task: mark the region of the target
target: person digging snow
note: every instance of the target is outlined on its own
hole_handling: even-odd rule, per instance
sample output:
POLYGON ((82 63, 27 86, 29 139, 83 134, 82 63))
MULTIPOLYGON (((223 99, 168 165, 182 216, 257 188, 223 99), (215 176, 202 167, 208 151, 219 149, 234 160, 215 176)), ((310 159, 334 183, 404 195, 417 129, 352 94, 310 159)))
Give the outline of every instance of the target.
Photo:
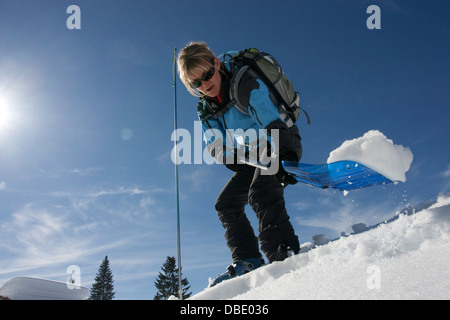
POLYGON ((280 164, 278 171, 270 175, 264 174, 261 168, 241 163, 234 157, 238 150, 231 150, 224 140, 231 132, 236 140, 243 139, 239 135, 249 129, 266 129, 269 133, 266 138, 269 139, 272 131, 277 130, 279 136, 277 161, 299 161, 302 155, 301 139, 297 126, 291 121, 290 125, 281 117, 277 107, 270 98, 267 86, 250 69, 242 74, 235 94, 246 104, 251 112, 245 114, 236 108, 230 106, 230 84, 234 75, 228 65, 213 54, 205 42, 192 42, 180 51, 177 60, 178 72, 181 80, 190 93, 199 98, 198 115, 201 121, 207 148, 211 155, 234 172, 218 196, 214 206, 225 231, 225 237, 232 256, 233 262, 226 271, 210 282, 210 287, 228 279, 245 274, 263 265, 264 261, 259 249, 259 245, 269 262, 282 261, 292 254, 298 253, 301 248, 285 206, 284 191, 286 186, 297 182, 293 177, 286 173, 280 164), (258 228, 259 234, 258 239, 243 209, 249 203, 255 213, 259 224, 258 228), (220 132, 223 140, 210 137, 215 132, 220 132), (230 162, 230 155, 235 161, 230 162))

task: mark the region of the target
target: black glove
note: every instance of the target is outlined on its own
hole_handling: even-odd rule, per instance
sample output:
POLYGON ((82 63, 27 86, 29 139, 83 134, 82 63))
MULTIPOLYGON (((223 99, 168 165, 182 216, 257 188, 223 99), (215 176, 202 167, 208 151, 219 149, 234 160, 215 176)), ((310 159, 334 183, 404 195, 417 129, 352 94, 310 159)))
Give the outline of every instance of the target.
POLYGON ((286 185, 291 184, 293 185, 298 183, 298 180, 293 176, 285 171, 282 165, 282 161, 292 161, 297 162, 298 158, 295 152, 291 151, 286 151, 288 152, 282 152, 279 157, 280 161, 279 166, 279 170, 276 176, 280 182, 286 186, 286 185))

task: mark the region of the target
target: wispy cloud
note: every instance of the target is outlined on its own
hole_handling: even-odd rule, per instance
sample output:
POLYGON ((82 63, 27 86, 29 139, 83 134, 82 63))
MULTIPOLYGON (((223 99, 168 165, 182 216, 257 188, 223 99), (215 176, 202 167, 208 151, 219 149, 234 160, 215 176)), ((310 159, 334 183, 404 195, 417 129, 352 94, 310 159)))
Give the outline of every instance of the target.
POLYGON ((450 188, 450 178, 449 180, 450 174, 450 164, 448 164, 447 167, 447 169, 442 172, 441 175, 444 179, 443 180, 442 188, 441 189, 443 193, 447 193, 450 188))
POLYGON ((448 166, 447 164, 447 169, 441 174, 446 178, 450 177, 450 163, 448 166))
POLYGON ((0 273, 7 273, 12 271, 32 269, 46 265, 47 266, 65 262, 74 261, 89 252, 90 244, 92 240, 90 236, 77 237, 77 233, 81 232, 81 229, 76 229, 74 223, 69 217, 68 213, 63 210, 55 209, 51 211, 47 209, 38 208, 33 205, 29 204, 18 211, 12 214, 12 219, 0 225, 2 240, 0 244, 4 255, 10 258, 1 262, 0 273))
POLYGON ((81 192, 69 192, 59 191, 51 193, 52 196, 60 199, 68 210, 74 210, 81 215, 85 216, 92 212, 96 212, 97 215, 107 215, 109 219, 121 218, 126 219, 128 223, 134 223, 141 224, 142 220, 146 220, 165 209, 165 205, 164 196, 170 192, 166 189, 160 187, 144 188, 137 186, 119 186, 108 188, 94 188, 81 192))
POLYGON ((7 187, 7 183, 4 181, 0 181, 0 191, 5 190, 7 187))
MULTIPOLYGON (((71 264, 92 264, 109 252, 127 255, 132 259, 142 256, 142 252, 137 254, 135 249, 153 242, 156 232, 164 232, 165 222, 158 217, 167 212, 167 199, 165 198, 169 191, 160 186, 153 187, 134 185, 116 185, 109 183, 104 188, 100 187, 104 182, 99 181, 89 188, 71 186, 69 191, 65 190, 49 192, 46 190, 36 191, 33 197, 37 201, 21 205, 19 209, 9 213, 3 212, 0 218, 0 233, 2 237, 0 244, 0 275, 8 277, 20 274, 35 275, 38 269, 46 273, 56 267, 64 272, 65 268, 71 264)), ((98 172, 97 167, 87 170, 78 170, 66 171, 66 175, 71 174, 83 175, 98 172)), ((0 182, 0 188, 6 189, 6 182, 0 182)), ((151 260, 150 255, 144 264, 151 260)))
POLYGON ((146 193, 149 191, 142 190, 136 187, 130 187, 120 186, 120 187, 113 189, 103 190, 93 193, 89 194, 89 196, 96 198, 96 197, 112 195, 137 195, 146 193))
POLYGON ((75 168, 70 170, 70 173, 83 176, 95 174, 103 170, 102 168, 98 167, 90 167, 88 168, 75 168))

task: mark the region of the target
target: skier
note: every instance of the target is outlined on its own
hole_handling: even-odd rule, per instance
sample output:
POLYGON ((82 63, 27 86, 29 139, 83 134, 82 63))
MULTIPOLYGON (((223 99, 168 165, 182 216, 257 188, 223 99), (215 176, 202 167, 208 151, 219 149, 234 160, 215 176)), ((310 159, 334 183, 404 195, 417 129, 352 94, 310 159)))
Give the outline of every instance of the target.
POLYGON ((271 132, 278 130, 279 137, 277 161, 299 161, 302 154, 301 139, 297 126, 291 122, 287 124, 270 98, 268 87, 252 72, 245 72, 240 80, 236 95, 249 106, 250 113, 245 114, 233 107, 224 109, 230 103, 230 83, 233 77, 230 67, 214 55, 205 42, 190 42, 179 54, 177 61, 179 76, 188 91, 193 95, 199 97, 198 114, 201 121, 208 150, 211 155, 226 165, 234 173, 217 198, 215 206, 218 216, 225 230, 225 237, 234 261, 225 272, 210 282, 210 287, 220 282, 249 272, 265 264, 259 249, 259 244, 269 263, 286 259, 289 255, 298 253, 300 249, 299 240, 295 233, 285 207, 284 188, 289 184, 295 184, 297 180, 285 172, 280 164, 277 174, 265 175, 259 167, 223 160, 231 154, 224 140, 210 138, 212 128, 223 133, 222 137, 226 137, 230 130, 235 134, 235 139, 239 141, 239 132, 245 132, 248 128, 265 129, 269 132, 266 138, 270 140, 271 132), (249 203, 257 216, 259 235, 257 239, 243 208, 249 203), (223 149, 217 148, 217 144, 222 144, 223 149))

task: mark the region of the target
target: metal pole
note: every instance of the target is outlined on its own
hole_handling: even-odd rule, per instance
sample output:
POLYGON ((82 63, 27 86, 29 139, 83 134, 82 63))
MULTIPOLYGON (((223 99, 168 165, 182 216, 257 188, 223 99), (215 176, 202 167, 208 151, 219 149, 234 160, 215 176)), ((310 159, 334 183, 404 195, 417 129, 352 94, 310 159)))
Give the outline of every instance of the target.
POLYGON ((174 128, 176 137, 174 142, 175 160, 175 174, 176 196, 177 223, 177 241, 178 263, 178 273, 179 295, 179 299, 181 300, 183 299, 182 288, 181 263, 181 251, 180 228, 180 222, 179 199, 179 192, 178 169, 178 160, 177 143, 178 139, 177 134, 177 101, 176 78, 176 56, 177 58, 176 50, 176 46, 174 49, 173 74, 174 99, 174 128))

